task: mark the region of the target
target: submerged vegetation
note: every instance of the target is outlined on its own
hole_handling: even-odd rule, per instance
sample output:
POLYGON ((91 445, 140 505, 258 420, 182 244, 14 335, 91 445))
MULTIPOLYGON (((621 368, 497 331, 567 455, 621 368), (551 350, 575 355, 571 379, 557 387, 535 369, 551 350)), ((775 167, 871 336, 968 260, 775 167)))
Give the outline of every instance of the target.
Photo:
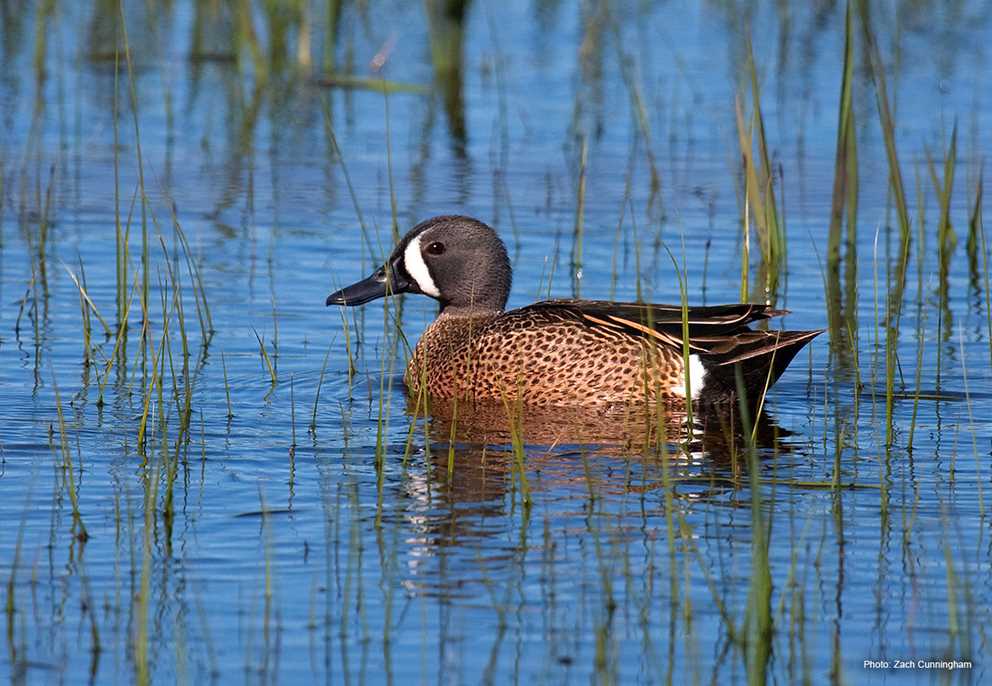
POLYGON ((694 11, 604 0, 496 5, 445 0, 414 4, 329 0, 184 2, 100 0, 91 6, 45 0, 0 4, 0 107, 8 132, 0 135, 0 514, 0 562, 5 652, 0 679, 139 682, 324 678, 328 682, 486 681, 841 682, 880 678, 864 661, 907 658, 971 662, 946 679, 981 682, 988 669, 992 552, 986 500, 992 489, 992 292, 983 211, 989 104, 969 92, 987 57, 969 48, 992 37, 992 15, 982 3, 828 3, 811 10, 784 3, 712 2, 694 11), (507 397, 497 409, 406 396, 399 376, 433 305, 409 299, 338 313, 322 308, 322 294, 377 265, 403 228, 439 210, 478 214, 500 229, 515 263, 514 305, 547 296, 696 303, 745 299, 791 309, 790 328, 829 328, 829 341, 800 356, 772 394, 712 413, 693 406, 643 413, 538 412, 507 397))

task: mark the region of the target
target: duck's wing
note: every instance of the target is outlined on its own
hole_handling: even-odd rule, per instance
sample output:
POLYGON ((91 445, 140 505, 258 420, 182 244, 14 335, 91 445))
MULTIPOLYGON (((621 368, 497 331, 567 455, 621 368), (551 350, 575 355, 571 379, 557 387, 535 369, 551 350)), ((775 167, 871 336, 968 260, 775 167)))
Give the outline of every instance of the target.
MULTIPOLYGON (((683 308, 679 305, 634 303, 587 300, 548 300, 535 303, 509 314, 540 312, 565 318, 581 320, 591 326, 623 331, 654 339, 677 348, 683 348, 683 308)), ((686 313, 690 350, 708 354, 714 346, 726 353, 727 344, 744 333, 765 333, 751 331, 749 324, 785 314, 787 310, 778 310, 765 305, 744 303, 701 307, 688 307, 686 313)))
POLYGON ((735 387, 734 368, 740 364, 748 387, 763 387, 770 372, 772 384, 776 380, 799 350, 823 331, 771 331, 750 329, 750 324, 786 314, 787 310, 775 309, 766 305, 744 303, 702 307, 688 307, 684 316, 681 305, 629 303, 582 300, 550 300, 536 303, 509 314, 537 311, 562 318, 581 321, 590 326, 625 332, 656 341, 679 351, 683 350, 683 316, 687 320, 689 353, 698 355, 706 368, 730 388, 735 387))

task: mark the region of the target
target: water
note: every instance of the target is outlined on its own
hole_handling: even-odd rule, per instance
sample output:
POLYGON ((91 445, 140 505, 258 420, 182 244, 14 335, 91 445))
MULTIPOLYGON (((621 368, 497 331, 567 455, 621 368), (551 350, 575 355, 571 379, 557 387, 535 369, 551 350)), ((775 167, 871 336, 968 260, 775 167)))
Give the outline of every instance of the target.
MULTIPOLYGON (((436 312, 431 301, 410 296, 384 319, 382 302, 344 313, 322 306, 326 294, 369 273, 392 247, 392 192, 400 232, 429 215, 457 210, 497 226, 509 246, 515 270, 511 307, 550 295, 677 302, 680 290, 666 246, 686 269, 690 301, 713 304, 738 300, 743 232, 735 94, 750 112, 746 35, 750 28, 789 245, 779 299, 788 329, 826 328, 825 275, 843 45, 843 8, 828 3, 813 10, 730 3, 472 5, 466 20, 460 97, 433 67, 423 6, 384 2, 342 9, 335 54, 338 70, 377 80, 366 65, 379 52, 388 57, 384 77, 422 90, 328 89, 306 77, 324 63, 326 7, 310 7, 314 68, 296 69, 297 21, 291 16, 286 60, 270 63, 272 26, 258 7, 252 16, 263 54, 257 63, 235 15, 177 3, 126 3, 150 245, 149 339, 157 351, 172 298, 169 264, 181 282, 192 386, 190 431, 178 437, 185 398, 178 316, 172 311, 162 404, 152 392, 144 460, 137 439, 155 353, 141 344, 141 196, 127 63, 114 61, 114 3, 7 6, 2 13, 0 320, 0 569, 5 605, 1 678, 15 682, 541 682, 743 682, 748 676, 742 636, 772 649, 766 675, 778 681, 914 682, 987 680, 992 551, 988 529, 992 402, 985 248, 968 249, 969 223, 991 122, 979 76, 987 71, 990 18, 982 3, 873 8, 898 126, 895 138, 914 224, 898 340, 892 446, 886 448, 886 311, 901 249, 874 89, 859 46, 853 95, 860 174, 851 349, 841 327, 800 354, 768 398, 758 441, 763 517, 770 523, 771 633, 764 642, 744 625, 752 577, 752 496, 741 450, 712 433, 668 461, 576 421, 530 417, 526 456, 529 510, 505 435, 485 424, 462 427, 449 454, 447 424, 415 422, 400 381, 404 353, 393 332, 396 315, 411 345, 436 312), (125 360, 104 374, 115 344, 92 316, 93 364, 85 365, 79 294, 67 271, 84 272, 88 294, 116 335, 115 223, 131 221, 127 289, 135 284, 125 360), (955 121, 959 150, 949 218, 958 240, 942 273, 937 236, 939 205, 927 159, 939 181, 955 121), (216 331, 204 350, 191 275, 173 227, 172 203, 199 272, 216 331), (972 660, 973 669, 865 669, 864 660, 972 660), (582 146, 587 150, 580 280, 572 277, 582 146), (74 523, 66 452, 86 538, 74 523), (260 354, 259 338, 275 368, 275 383, 260 354), (925 207, 920 245, 918 187, 925 207)), ((752 234, 752 297, 761 298, 758 239, 752 234)))

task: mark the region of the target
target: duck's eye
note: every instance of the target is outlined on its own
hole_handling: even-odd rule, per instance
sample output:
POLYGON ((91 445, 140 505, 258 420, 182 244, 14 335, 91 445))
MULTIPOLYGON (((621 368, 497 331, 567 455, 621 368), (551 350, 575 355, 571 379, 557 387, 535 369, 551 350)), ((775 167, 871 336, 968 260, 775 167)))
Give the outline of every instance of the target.
POLYGON ((427 253, 431 255, 442 255, 445 251, 445 244, 436 241, 429 244, 426 248, 427 253))

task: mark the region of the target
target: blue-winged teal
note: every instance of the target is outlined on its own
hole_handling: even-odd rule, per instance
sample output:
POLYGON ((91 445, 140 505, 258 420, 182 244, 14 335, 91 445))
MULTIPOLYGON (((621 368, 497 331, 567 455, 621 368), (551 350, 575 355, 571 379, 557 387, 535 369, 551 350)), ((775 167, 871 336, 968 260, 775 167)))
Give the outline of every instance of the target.
POLYGON ((356 306, 390 294, 421 293, 440 301, 440 313, 418 341, 404 378, 409 390, 416 394, 424 383, 431 397, 502 401, 508 398, 539 406, 582 406, 692 398, 704 401, 731 398, 738 385, 735 368, 739 366, 746 393, 755 399, 778 378, 799 350, 822 331, 751 331, 748 324, 786 313, 764 305, 740 304, 688 308, 689 366, 687 374, 683 362, 683 313, 682 306, 578 300, 543 301, 516 310, 504 311, 511 284, 511 268, 503 242, 488 225, 466 216, 438 216, 418 224, 401 240, 386 264, 365 279, 327 296, 326 304, 356 306))

